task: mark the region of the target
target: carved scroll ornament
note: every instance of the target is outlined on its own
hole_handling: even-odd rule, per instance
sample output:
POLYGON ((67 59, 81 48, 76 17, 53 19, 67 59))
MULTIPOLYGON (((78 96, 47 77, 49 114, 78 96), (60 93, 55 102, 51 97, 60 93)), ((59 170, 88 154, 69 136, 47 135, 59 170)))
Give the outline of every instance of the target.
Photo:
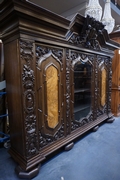
POLYGON ((83 47, 91 49, 100 50, 100 46, 98 41, 97 38, 100 33, 102 33, 103 28, 104 30, 104 26, 101 22, 97 21, 93 18, 89 16, 88 15, 84 22, 84 24, 82 30, 79 34, 77 33, 73 33, 70 38, 69 41, 69 42, 73 44, 80 45, 80 43, 83 47))

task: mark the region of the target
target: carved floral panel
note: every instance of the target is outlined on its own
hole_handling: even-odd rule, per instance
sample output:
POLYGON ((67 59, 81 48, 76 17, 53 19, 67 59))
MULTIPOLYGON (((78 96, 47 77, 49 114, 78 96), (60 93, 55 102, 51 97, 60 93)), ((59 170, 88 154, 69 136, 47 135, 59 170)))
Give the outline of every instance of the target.
POLYGON ((35 103, 36 105, 35 96, 35 86, 34 88, 35 82, 35 78, 34 71, 32 70, 33 52, 33 43, 29 41, 26 41, 20 40, 20 55, 22 67, 22 82, 23 86, 22 90, 23 96, 23 109, 24 119, 26 144, 26 155, 29 157, 34 155, 38 152, 38 148, 37 141, 38 143, 37 134, 37 123, 35 109, 35 103))

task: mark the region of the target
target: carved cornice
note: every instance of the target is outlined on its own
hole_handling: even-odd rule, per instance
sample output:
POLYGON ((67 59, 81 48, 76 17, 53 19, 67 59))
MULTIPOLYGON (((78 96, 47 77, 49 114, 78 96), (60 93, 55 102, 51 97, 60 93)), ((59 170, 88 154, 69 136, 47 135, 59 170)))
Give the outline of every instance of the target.
POLYGON ((111 41, 106 30, 104 29, 104 25, 93 18, 89 17, 85 18, 79 14, 76 15, 71 21, 67 19, 36 5, 31 2, 26 1, 10 0, 3 0, 5 1, 1 4, 0 11, 0 37, 4 40, 2 41, 7 41, 12 38, 20 37, 21 33, 21 37, 25 35, 29 36, 34 36, 34 40, 38 41, 38 38, 42 38, 58 42, 58 38, 62 44, 63 46, 63 42, 68 42, 68 41, 73 44, 80 45, 86 48, 98 50, 103 46, 105 48, 113 50, 117 48, 118 48, 118 44, 113 41, 111 41))

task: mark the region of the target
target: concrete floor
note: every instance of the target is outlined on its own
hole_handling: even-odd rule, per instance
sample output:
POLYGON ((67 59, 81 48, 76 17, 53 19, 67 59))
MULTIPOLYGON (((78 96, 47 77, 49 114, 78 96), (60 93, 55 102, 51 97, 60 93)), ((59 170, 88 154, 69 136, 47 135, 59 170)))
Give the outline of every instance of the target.
MULTIPOLYGON (((42 163, 42 165, 39 173, 35 178, 34 176, 33 180, 120 180, 120 124, 120 117, 116 118, 114 122, 109 124, 105 123, 102 125, 100 127, 96 132, 91 132, 81 138, 75 144, 73 148, 69 151, 60 150, 57 154, 48 159, 46 162, 42 163)), ((19 179, 15 173, 14 169, 16 165, 14 161, 7 152, 8 149, 1 147, 0 150, 0 180, 17 180, 19 179)))

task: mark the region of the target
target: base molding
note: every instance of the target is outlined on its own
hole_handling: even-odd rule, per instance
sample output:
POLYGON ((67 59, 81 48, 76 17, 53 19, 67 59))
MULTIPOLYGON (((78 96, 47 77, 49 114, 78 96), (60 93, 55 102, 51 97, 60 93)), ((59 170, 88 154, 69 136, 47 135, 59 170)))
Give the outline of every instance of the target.
POLYGON ((24 179, 31 179, 36 176, 38 175, 41 165, 40 163, 39 165, 37 165, 28 171, 24 171, 20 166, 17 166, 15 169, 15 171, 19 178, 24 179))

